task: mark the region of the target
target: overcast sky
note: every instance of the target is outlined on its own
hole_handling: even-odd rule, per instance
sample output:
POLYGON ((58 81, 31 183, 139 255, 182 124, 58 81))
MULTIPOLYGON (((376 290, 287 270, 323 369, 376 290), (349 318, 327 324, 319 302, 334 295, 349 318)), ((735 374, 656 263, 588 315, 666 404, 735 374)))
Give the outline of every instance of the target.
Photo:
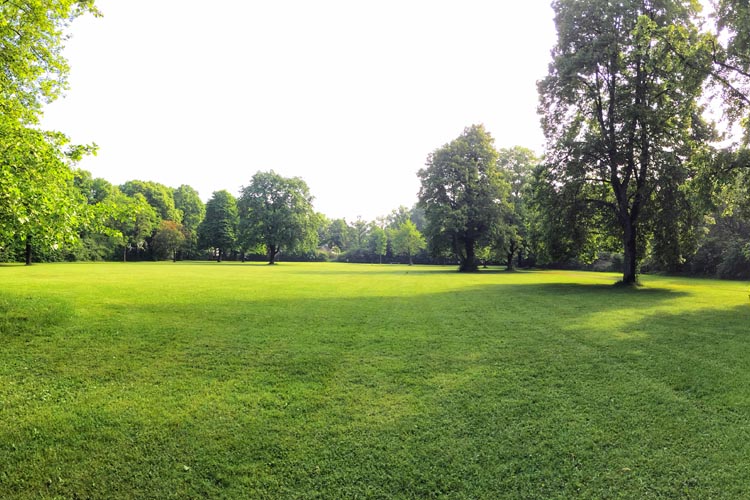
POLYGON ((536 110, 536 81, 545 76, 555 33, 549 0, 504 1, 492 0, 266 1, 244 0, 201 1, 193 0, 97 0, 104 18, 82 17, 73 23, 65 53, 71 65, 69 92, 47 108, 43 127, 66 132, 76 143, 98 143, 99 155, 83 161, 79 166, 116 184, 132 179, 152 180, 174 187, 189 183, 206 201, 214 190, 225 189, 236 195, 257 170, 273 170, 285 176, 303 177, 315 198, 315 209, 331 217, 372 219, 402 205, 413 205, 420 185, 416 175, 429 153, 458 136, 466 126, 482 122, 494 137, 498 148, 521 145, 542 153, 543 139, 536 110))

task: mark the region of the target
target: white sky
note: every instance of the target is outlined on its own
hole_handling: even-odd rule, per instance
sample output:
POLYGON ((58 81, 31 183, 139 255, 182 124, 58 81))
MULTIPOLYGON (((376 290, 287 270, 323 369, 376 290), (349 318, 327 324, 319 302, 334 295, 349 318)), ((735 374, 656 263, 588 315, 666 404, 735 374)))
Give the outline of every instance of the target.
POLYGON ((43 126, 67 133, 77 143, 98 143, 99 155, 82 161, 79 166, 118 185, 129 179, 153 180, 174 187, 189 183, 206 201, 214 190, 226 189, 236 195, 257 170, 273 170, 285 176, 301 176, 315 197, 315 208, 329 217, 371 220, 400 206, 415 204, 419 185, 416 174, 432 151, 458 136, 466 126, 482 122, 494 137, 498 148, 520 145, 542 152, 543 139, 537 114, 536 81, 545 76, 555 38, 550 0, 390 0, 368 1, 336 0, 226 0, 211 2, 192 0, 97 0, 104 18, 85 17, 74 21, 65 53, 71 65, 69 92, 47 108, 43 126))

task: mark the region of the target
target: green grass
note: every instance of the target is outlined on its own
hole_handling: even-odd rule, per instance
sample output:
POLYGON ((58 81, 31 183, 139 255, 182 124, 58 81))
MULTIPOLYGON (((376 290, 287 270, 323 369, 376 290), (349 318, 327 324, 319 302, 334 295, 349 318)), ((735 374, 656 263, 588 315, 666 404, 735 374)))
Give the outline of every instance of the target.
POLYGON ((330 264, 145 263, 141 264, 66 264, 0 267, 0 498, 750 498, 750 304, 744 283, 646 277, 642 289, 615 288, 616 275, 566 272, 485 272, 462 276, 451 268, 330 264))

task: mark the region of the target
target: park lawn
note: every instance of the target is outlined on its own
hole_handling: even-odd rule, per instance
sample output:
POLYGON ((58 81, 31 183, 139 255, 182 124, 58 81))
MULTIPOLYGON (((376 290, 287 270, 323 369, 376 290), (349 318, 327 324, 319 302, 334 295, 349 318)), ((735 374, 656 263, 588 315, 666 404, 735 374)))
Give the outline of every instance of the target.
POLYGON ((279 265, 187 263, 50 264, 0 267, 0 498, 750 498, 750 305, 746 283, 644 276, 644 286, 635 290, 612 286, 616 274, 548 271, 506 273, 493 269, 463 276, 446 267, 283 263, 279 265))

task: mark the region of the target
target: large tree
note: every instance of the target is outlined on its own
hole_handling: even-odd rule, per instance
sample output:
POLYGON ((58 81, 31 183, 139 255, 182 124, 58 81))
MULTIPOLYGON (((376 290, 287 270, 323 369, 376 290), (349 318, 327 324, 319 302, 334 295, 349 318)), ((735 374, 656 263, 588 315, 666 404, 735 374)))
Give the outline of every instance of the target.
POLYGON ((25 238, 26 263, 31 263, 31 241, 52 246, 75 237, 75 227, 81 218, 79 191, 71 189, 73 177, 69 162, 79 157, 87 148, 67 146, 67 138, 58 133, 44 133, 28 126, 37 122, 44 104, 57 98, 65 87, 68 70, 67 62, 62 55, 62 47, 65 36, 64 30, 74 18, 87 11, 96 13, 92 0, 19 0, 0 2, 0 116, 0 245, 7 244, 8 237, 25 238))
POLYGON ((198 228, 198 239, 200 248, 209 248, 214 249, 217 262, 221 261, 222 257, 235 247, 237 242, 238 216, 237 201, 227 190, 213 192, 212 198, 207 203, 205 209, 205 216, 198 228))
POLYGON ((598 212, 594 219, 615 222, 615 227, 597 228, 619 238, 624 252, 623 284, 636 283, 638 263, 646 243, 643 228, 647 211, 663 193, 676 188, 689 175, 688 164, 698 145, 708 137, 701 121, 698 100, 711 63, 710 52, 714 38, 699 33, 694 20, 700 5, 694 1, 675 1, 625 0, 617 3, 604 0, 556 0, 553 4, 558 37, 548 75, 539 85, 543 129, 548 141, 547 156, 550 182, 561 193, 561 197, 598 212))
POLYGON ((32 260, 32 245, 42 245, 48 248, 56 248, 65 243, 70 243, 78 239, 78 228, 86 219, 88 213, 84 197, 74 185, 74 176, 70 163, 79 158, 82 150, 76 147, 68 149, 66 136, 56 133, 46 133, 17 124, 3 116, 0 120, 0 248, 20 239, 25 249, 25 261, 28 266, 32 260))
POLYGON ((313 249, 317 244, 318 217, 313 209, 311 196, 307 185, 300 177, 286 178, 272 171, 266 172, 256 172, 249 185, 242 188, 238 203, 240 212, 241 232, 245 245, 249 247, 260 245, 265 246, 269 264, 274 264, 279 253, 283 249, 293 251, 313 249))
POLYGON ((418 172, 422 184, 419 193, 419 205, 423 208, 426 221, 425 233, 433 253, 437 255, 447 251, 453 254, 460 262, 459 270, 464 272, 477 270, 476 248, 478 244, 486 243, 492 230, 501 220, 509 188, 508 183, 501 176, 497 166, 498 154, 493 145, 493 139, 482 125, 474 125, 465 129, 459 137, 430 154, 425 167, 418 172))

